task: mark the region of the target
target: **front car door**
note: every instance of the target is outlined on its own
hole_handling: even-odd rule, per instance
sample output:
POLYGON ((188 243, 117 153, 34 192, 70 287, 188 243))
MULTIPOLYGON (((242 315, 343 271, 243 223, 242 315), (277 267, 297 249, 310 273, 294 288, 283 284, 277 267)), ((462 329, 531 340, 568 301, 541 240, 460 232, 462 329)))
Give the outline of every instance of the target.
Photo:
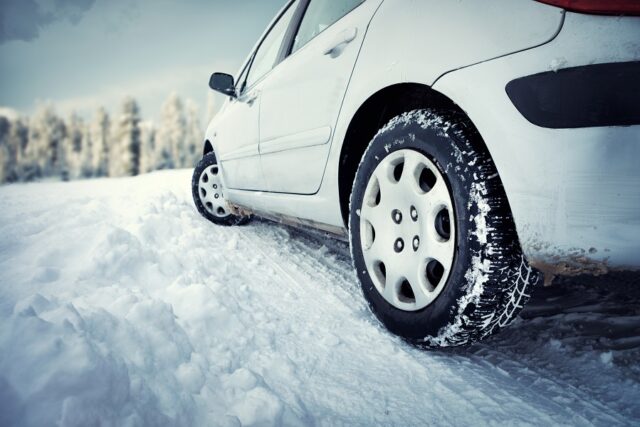
POLYGON ((230 189, 251 190, 266 190, 259 155, 259 119, 260 101, 258 95, 260 91, 260 82, 281 60, 282 46, 300 0, 296 0, 287 7, 282 10, 259 43, 237 80, 236 85, 237 98, 231 98, 216 120, 215 146, 217 155, 222 167, 225 185, 230 189))
MULTIPOLYGON (((259 119, 259 108, 252 102, 246 102, 246 95, 244 94, 235 99, 231 98, 215 118, 214 146, 218 161, 223 165, 222 171, 225 184, 230 189, 253 189, 256 183, 264 180, 261 168, 258 151, 259 133, 258 123, 259 119)), ((249 67, 242 72, 241 78, 245 78, 249 67)))
POLYGON ((367 27, 382 0, 302 0, 298 14, 300 22, 294 22, 289 32, 289 40, 285 40, 285 58, 263 82, 260 89, 260 117, 259 122, 261 163, 269 191, 302 194, 313 194, 319 189, 329 152, 330 143, 341 107, 367 27))

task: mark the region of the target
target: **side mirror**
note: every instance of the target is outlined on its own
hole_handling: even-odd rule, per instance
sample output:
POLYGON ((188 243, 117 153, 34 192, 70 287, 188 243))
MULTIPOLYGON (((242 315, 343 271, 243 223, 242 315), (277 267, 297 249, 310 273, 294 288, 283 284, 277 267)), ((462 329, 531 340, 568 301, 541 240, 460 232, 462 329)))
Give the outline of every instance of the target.
POLYGON ((234 77, 228 74, 222 73, 213 73, 210 78, 209 87, 215 91, 222 93, 233 98, 237 97, 234 81, 234 77))

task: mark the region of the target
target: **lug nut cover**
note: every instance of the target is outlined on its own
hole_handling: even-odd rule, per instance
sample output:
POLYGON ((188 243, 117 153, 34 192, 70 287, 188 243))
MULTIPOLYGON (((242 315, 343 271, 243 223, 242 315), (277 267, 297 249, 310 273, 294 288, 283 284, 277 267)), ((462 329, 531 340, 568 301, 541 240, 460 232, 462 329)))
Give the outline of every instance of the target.
POLYGON ((398 209, 394 209, 392 212, 392 217, 393 221, 397 224, 400 224, 402 221, 402 214, 398 209))

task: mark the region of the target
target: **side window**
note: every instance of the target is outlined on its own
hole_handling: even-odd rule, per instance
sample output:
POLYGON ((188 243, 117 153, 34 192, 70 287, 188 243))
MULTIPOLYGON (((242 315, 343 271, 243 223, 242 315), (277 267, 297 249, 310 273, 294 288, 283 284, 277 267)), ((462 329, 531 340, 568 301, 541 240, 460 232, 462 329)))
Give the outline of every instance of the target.
POLYGON ((308 6, 293 44, 292 53, 297 51, 319 34, 366 0, 343 0, 339 1, 333 0, 311 0, 308 6))
POLYGON ((282 14, 279 20, 274 24, 269 32, 263 40, 255 54, 249 72, 245 86, 250 87, 271 70, 276 64, 283 40, 296 9, 299 1, 296 1, 282 14))

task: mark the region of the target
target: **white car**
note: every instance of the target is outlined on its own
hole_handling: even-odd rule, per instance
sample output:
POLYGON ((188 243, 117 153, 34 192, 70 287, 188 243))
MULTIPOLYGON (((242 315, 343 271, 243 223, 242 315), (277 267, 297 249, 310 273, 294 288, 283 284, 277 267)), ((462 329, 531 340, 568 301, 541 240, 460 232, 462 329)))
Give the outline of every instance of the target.
POLYGON ((195 203, 201 215, 219 225, 234 225, 246 222, 253 215, 320 229, 350 239, 353 261, 365 297, 376 317, 392 332, 419 346, 432 347, 464 345, 492 334, 512 321, 541 277, 640 268, 640 2, 636 0, 341 0, 290 0, 268 27, 236 77, 215 72, 209 86, 229 98, 208 128, 201 161, 195 170, 192 184, 195 203))

